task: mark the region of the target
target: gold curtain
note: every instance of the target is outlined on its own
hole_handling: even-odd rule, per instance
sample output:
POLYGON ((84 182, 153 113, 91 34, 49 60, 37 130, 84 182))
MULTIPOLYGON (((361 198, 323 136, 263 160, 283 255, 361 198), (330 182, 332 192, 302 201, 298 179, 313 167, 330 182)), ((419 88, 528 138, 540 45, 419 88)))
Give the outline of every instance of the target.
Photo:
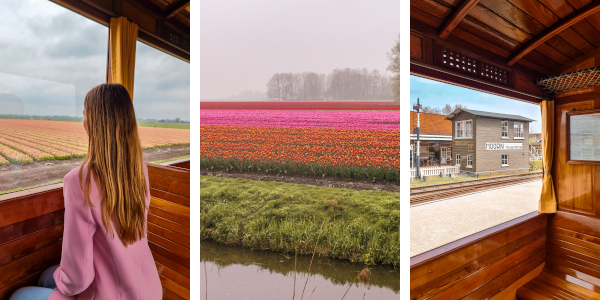
POLYGON ((553 185, 553 181, 551 173, 553 157, 554 135, 554 124, 555 120, 554 115, 554 101, 545 100, 540 103, 542 122, 542 143, 543 165, 543 184, 539 204, 539 213, 556 213, 557 209, 557 203, 553 185))
POLYGON ((133 101, 134 79, 136 44, 138 33, 138 26, 134 23, 130 22, 124 17, 112 18, 110 24, 109 64, 109 77, 108 82, 113 83, 119 83, 126 87, 133 101))

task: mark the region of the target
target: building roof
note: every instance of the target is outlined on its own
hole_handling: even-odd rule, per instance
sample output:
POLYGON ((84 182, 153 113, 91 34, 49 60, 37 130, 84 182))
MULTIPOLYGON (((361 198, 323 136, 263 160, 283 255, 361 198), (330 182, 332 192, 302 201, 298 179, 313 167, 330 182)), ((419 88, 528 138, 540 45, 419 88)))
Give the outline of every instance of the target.
POLYGON ((481 116, 491 118, 501 119, 508 120, 516 120, 530 122, 534 122, 536 121, 522 116, 516 115, 505 114, 490 112, 467 109, 458 108, 455 110, 444 119, 450 120, 457 116, 461 111, 463 111, 477 116, 481 116))
MULTIPOLYGON (((452 136, 452 122, 448 120, 445 120, 445 116, 436 114, 424 113, 420 113, 420 134, 441 135, 445 135, 452 136)), ((410 133, 416 133, 415 130, 417 122, 417 113, 413 111, 410 111, 410 133)))

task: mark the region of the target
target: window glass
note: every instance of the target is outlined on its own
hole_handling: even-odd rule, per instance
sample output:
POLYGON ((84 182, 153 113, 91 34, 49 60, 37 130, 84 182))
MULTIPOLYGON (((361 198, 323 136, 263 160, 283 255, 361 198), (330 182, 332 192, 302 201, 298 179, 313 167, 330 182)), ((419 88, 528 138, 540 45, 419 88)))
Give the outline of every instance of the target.
POLYGON ((466 135, 464 136, 468 137, 472 137, 472 121, 470 120, 465 122, 466 124, 466 135))
POLYGON ((82 114, 84 98, 89 89, 106 81, 106 60, 108 28, 49 1, 43 0, 4 0, 0 12, 0 194, 12 192, 37 186, 60 182, 66 173, 80 165, 87 150, 87 136, 82 126, 82 114))
POLYGON ((472 155, 468 155, 467 158, 467 165, 468 167, 472 166, 472 155))
POLYGON ((456 137, 458 138, 463 137, 463 123, 461 122, 456 122, 456 137))
POLYGON ((142 145, 146 149, 144 154, 146 161, 164 163, 174 160, 189 157, 190 151, 190 71, 188 63, 138 41, 136 45, 136 57, 134 91, 134 101, 142 145))
POLYGON ((460 154, 456 154, 456 164, 459 165, 461 164, 461 156, 460 154))
POLYGON ((508 154, 503 154, 502 157, 502 165, 504 166, 508 166, 508 154))
POLYGON ((517 122, 515 122, 514 125, 514 133, 516 138, 522 138, 524 137, 523 130, 523 123, 517 122))
POLYGON ((501 126, 502 137, 508 137, 508 121, 502 121, 501 126))

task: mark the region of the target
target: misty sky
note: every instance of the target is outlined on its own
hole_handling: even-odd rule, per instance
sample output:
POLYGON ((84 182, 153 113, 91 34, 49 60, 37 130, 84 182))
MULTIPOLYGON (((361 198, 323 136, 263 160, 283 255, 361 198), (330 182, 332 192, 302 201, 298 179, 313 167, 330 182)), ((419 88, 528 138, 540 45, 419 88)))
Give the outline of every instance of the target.
MULTIPOLYGON (((30 115, 54 115, 81 116, 85 94, 93 87, 106 81, 106 57, 108 34, 108 28, 51 2, 47 0, 3 0, 3 5, 0 14, 0 99, 20 99, 23 104, 20 113, 30 115)), ((136 79, 134 89, 134 102, 138 118, 179 118, 189 121, 189 64, 139 42, 137 42, 136 79)), ((8 109, 18 110, 19 106, 12 105, 4 106, 0 103, 0 114, 6 114, 8 109)))
POLYGON ((308 0, 304 1, 294 0, 288 1, 266 0, 249 1, 219 0, 201 0, 200 25, 201 37, 200 44, 201 56, 201 99, 216 99, 238 94, 245 89, 266 92, 266 84, 274 73, 311 71, 319 73, 329 73, 336 68, 360 68, 377 69, 381 72, 385 72, 388 62, 385 54, 391 49, 400 31, 400 0, 382 0, 366 1, 342 0, 324 1, 308 0))

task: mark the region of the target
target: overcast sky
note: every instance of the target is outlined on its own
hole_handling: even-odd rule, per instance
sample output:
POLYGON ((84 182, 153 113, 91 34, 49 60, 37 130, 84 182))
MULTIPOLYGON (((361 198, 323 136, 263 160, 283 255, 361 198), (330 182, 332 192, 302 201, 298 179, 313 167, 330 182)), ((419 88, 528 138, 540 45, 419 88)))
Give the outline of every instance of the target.
POLYGON ((385 53, 391 49, 400 31, 400 0, 388 0, 359 1, 351 0, 292 0, 288 1, 268 0, 247 1, 237 0, 201 0, 201 25, 201 100, 216 99, 238 94, 245 89, 266 92, 266 85, 273 74, 284 72, 298 72, 311 71, 319 73, 328 73, 337 68, 358 68, 377 69, 384 73, 388 63, 385 53))
POLYGON ((466 104, 468 108, 476 110, 494 112, 507 114, 520 115, 535 120, 530 125, 534 132, 541 132, 541 114, 539 105, 524 102, 456 86, 411 75, 410 78, 410 110, 416 102, 418 97, 423 106, 439 107, 442 108, 447 104, 453 106, 457 103, 466 104))
MULTIPOLYGON (((38 115, 58 115, 81 116, 85 94, 93 87, 106 81, 106 55, 108 35, 108 28, 55 4, 48 0, 2 0, 3 4, 0 14, 0 100, 5 99, 19 99, 23 102, 21 114, 38 115)), ((136 80, 134 90, 134 102, 138 118, 179 118, 189 121, 189 64, 143 44, 138 41, 137 48, 136 80)), ((0 114, 7 113, 8 108, 0 103, 0 114)), ((19 105, 9 105, 12 110, 19 109, 19 105)))

